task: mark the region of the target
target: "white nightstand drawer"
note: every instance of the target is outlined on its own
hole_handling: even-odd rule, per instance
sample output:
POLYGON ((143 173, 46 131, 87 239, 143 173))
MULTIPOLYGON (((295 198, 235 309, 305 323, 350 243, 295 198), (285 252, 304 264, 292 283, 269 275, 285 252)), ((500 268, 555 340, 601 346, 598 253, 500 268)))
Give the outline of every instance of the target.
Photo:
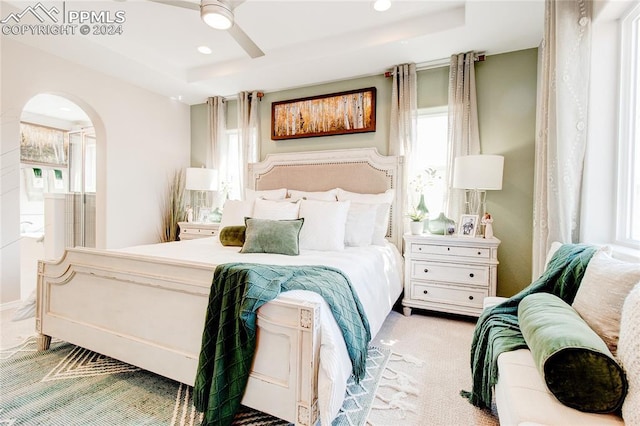
POLYGON ((440 263, 417 261, 411 262, 411 277, 416 279, 445 282, 451 282, 465 284, 488 286, 489 282, 489 266, 478 266, 440 263))
POLYGON ((412 244, 411 249, 412 253, 417 254, 453 256, 473 257, 483 259, 489 259, 491 255, 491 251, 489 248, 477 247, 464 247, 443 245, 417 244, 412 244))
POLYGON ((180 229, 179 238, 182 240, 187 240, 210 237, 218 235, 219 227, 219 223, 209 223, 187 222, 179 222, 179 231, 180 229))
POLYGON ((482 307, 484 298, 488 296, 488 290, 482 290, 470 288, 452 287, 441 286, 430 284, 415 283, 412 287, 412 299, 420 300, 428 302, 461 305, 481 309, 482 307))
POLYGON ((213 229, 190 228, 189 228, 184 228, 186 229, 181 229, 181 234, 195 234, 201 236, 214 236, 217 234, 217 230, 213 229))

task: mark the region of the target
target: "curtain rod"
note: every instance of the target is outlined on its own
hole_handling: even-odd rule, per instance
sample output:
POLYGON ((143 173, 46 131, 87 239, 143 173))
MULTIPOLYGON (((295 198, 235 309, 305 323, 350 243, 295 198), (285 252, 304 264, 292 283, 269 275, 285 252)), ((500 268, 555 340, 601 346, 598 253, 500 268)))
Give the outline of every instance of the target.
MULTIPOLYGON (((238 95, 236 95, 232 96, 223 97, 223 102, 236 100, 238 99, 238 95)), ((256 95, 260 102, 261 100, 265 94, 261 91, 257 91, 256 95)), ((208 97, 205 103, 208 103, 208 99, 211 97, 213 97, 215 96, 212 96, 208 97)), ((250 93, 249 98, 251 98, 252 97, 250 93)))
MULTIPOLYGON (((427 61, 422 63, 416 64, 416 71, 419 71, 431 69, 447 66, 450 64, 450 58, 442 58, 437 60, 427 61)), ((486 57, 485 53, 476 53, 474 56, 474 62, 481 62, 485 61, 486 57)), ((393 71, 386 71, 384 74, 385 77, 392 77, 394 73, 393 71)))

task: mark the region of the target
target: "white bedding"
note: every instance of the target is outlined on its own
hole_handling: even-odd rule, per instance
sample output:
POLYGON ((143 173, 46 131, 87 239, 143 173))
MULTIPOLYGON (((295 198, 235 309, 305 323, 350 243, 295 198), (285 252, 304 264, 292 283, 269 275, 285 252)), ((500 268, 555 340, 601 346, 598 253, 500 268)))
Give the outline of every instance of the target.
MULTIPOLYGON (((402 258, 396 247, 390 243, 361 247, 347 247, 342 251, 323 251, 301 250, 299 256, 289 256, 273 254, 251 253, 239 254, 239 247, 223 247, 217 237, 176 242, 130 247, 116 251, 141 255, 168 258, 210 264, 214 267, 219 264, 233 262, 241 262, 286 265, 325 265, 337 268, 348 276, 362 303, 370 325, 372 337, 376 335, 402 290, 402 258)), ((326 302, 316 293, 298 290, 284 293, 280 297, 314 301, 321 303, 320 316, 321 329, 320 368, 318 383, 318 404, 322 424, 331 424, 343 402, 347 380, 350 375, 352 367, 341 332, 326 302)))

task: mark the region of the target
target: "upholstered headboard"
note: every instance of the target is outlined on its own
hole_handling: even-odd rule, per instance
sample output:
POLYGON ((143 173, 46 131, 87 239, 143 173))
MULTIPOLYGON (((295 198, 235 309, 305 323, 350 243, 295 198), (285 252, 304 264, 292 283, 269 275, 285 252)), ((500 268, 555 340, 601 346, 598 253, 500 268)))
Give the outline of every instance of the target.
POLYGON ((340 187, 347 191, 372 194, 381 193, 389 189, 395 189, 395 195, 391 210, 387 238, 401 250, 403 223, 402 217, 403 193, 400 183, 403 171, 403 157, 393 156, 381 156, 374 147, 363 149, 353 149, 273 154, 268 155, 263 162, 249 164, 250 188, 259 190, 284 188, 308 191, 322 191, 340 187))

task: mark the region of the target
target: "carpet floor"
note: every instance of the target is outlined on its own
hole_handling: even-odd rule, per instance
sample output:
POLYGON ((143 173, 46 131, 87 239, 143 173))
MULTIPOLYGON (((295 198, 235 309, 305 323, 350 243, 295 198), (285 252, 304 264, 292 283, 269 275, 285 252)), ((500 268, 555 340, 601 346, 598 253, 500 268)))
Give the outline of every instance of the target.
MULTIPOLYGON (((408 318, 395 311, 389 315, 380 331, 372 342, 372 346, 379 348, 381 353, 390 353, 385 369, 381 370, 375 397, 363 411, 355 408, 354 412, 365 413, 369 416, 343 417, 339 419, 341 425, 362 425, 381 426, 402 424, 410 426, 427 425, 477 425, 498 426, 499 422, 495 413, 475 408, 459 395, 460 390, 470 390, 469 352, 474 325, 472 321, 458 318, 416 313, 408 318)), ((159 397, 170 398, 170 416, 162 421, 138 422, 134 424, 182 425, 199 424, 199 415, 192 410, 190 403, 190 388, 173 383, 178 390, 164 390, 159 388, 145 396, 147 400, 142 406, 159 397)), ((11 323, 3 311, 1 329, 1 349, 13 346, 29 333, 24 330, 33 330, 30 320, 11 323)), ((237 419, 237 425, 282 425, 287 423, 251 410, 242 410, 237 419)), ((6 420, 6 394, 0 395, 0 425, 6 420)), ((136 389, 127 379, 122 382, 122 392, 127 396, 127 387, 136 389)), ((119 375, 128 377, 141 372, 120 371, 119 375)), ((0 378, 2 387, 7 380, 3 366, 0 378)), ((57 422, 54 417, 48 424, 70 424, 57 422)), ((358 388, 351 388, 351 392, 356 396, 359 392, 358 388)), ((115 423, 93 422, 88 424, 102 425, 115 423)), ((358 402, 350 406, 357 408, 358 402)), ((2 353, 6 358, 6 348, 2 353)), ((142 372, 153 377, 152 373, 142 372)), ((47 406, 38 408, 44 410, 47 406)))

